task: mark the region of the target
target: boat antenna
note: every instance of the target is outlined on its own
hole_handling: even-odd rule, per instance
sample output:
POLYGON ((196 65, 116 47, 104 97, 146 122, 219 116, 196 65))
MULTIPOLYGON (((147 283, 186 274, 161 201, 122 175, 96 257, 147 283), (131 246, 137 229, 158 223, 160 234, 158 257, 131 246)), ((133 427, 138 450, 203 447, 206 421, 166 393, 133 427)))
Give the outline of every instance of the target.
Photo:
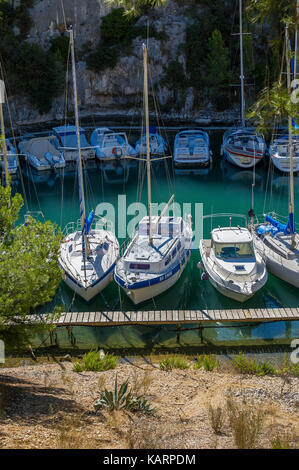
POLYGON ((0 116, 1 132, 1 136, 3 140, 2 144, 3 154, 4 163, 5 175, 5 186, 8 186, 9 184, 8 164, 7 163, 7 149, 5 137, 5 128, 3 112, 3 106, 2 106, 5 102, 5 85, 3 80, 0 80, 0 116))
MULTIPOLYGON (((293 153, 292 130, 292 118, 290 114, 288 116, 288 133, 289 145, 290 167, 289 190, 289 219, 291 234, 291 249, 295 249, 295 241, 294 218, 294 184, 293 161, 293 153)), ((286 50, 287 72, 287 86, 289 97, 291 94, 291 78, 290 73, 289 40, 289 35, 288 24, 285 27, 285 44, 286 50)))
POLYGON ((241 101, 240 105, 241 109, 241 122, 243 127, 245 126, 244 111, 245 107, 244 94, 244 76, 243 55, 243 28, 242 21, 243 17, 242 12, 242 0, 239 0, 239 12, 240 32, 240 75, 241 101))
POLYGON ((150 246, 152 243, 152 220, 151 197, 151 171, 150 152, 149 129, 149 114, 148 91, 148 72, 147 68, 148 64, 148 56, 146 44, 143 43, 143 50, 144 72, 144 88, 145 110, 146 137, 147 159, 146 158, 147 166, 147 176, 148 198, 148 202, 149 224, 149 240, 150 246))
POLYGON ((80 137, 79 119, 78 104, 77 83, 76 76, 76 68, 74 46, 74 35, 72 26, 69 26, 68 31, 70 35, 70 40, 72 63, 73 89, 74 96, 75 116, 76 129, 78 149, 78 170, 79 190, 80 210, 80 214, 82 234, 82 254, 84 266, 85 279, 86 277, 86 249, 88 245, 86 230, 86 215, 85 200, 84 187, 83 172, 82 157, 80 137))

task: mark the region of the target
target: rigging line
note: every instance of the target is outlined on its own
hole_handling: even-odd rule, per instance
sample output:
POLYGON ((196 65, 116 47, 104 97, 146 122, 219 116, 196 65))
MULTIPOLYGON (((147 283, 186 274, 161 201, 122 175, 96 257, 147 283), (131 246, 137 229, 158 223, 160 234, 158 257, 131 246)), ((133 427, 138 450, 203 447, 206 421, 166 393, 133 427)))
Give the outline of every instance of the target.
MULTIPOLYGON (((158 102, 157 100, 154 86, 152 76, 150 64, 148 68, 152 92, 152 93, 155 109, 157 122, 159 127, 161 128, 160 123, 159 117, 161 114, 158 102)), ((173 183, 172 183, 168 169, 168 166, 166 161, 164 164, 168 187, 170 193, 174 193, 175 191, 175 180, 173 177, 173 183)), ((165 126, 162 116, 161 118, 161 122, 162 122, 169 150, 169 152, 171 148, 169 140, 167 134, 165 130, 165 126)))
POLYGON ((63 17, 64 25, 66 30, 67 30, 66 17, 65 15, 64 4, 63 0, 61 0, 61 5, 63 17))
MULTIPOLYGON (((3 80, 5 77, 5 82, 8 86, 4 88, 5 92, 7 108, 10 124, 13 142, 16 150, 17 155, 18 169, 21 181, 24 202, 25 204, 26 211, 28 211, 28 202, 22 173, 21 168, 21 163, 16 140, 15 133, 12 122, 12 114, 11 114, 9 97, 7 91, 8 89, 11 95, 11 93, 8 82, 7 76, 4 65, 3 60, 1 54, 0 57, 0 69, 3 80)), ((16 117, 16 109, 14 109, 14 113, 16 117)), ((17 126, 17 130, 19 131, 19 129, 17 126)), ((14 107, 14 102, 13 105, 14 107)))
POLYGON ((64 202, 64 167, 62 170, 61 187, 61 204, 60 221, 60 226, 62 227, 63 214, 64 202))

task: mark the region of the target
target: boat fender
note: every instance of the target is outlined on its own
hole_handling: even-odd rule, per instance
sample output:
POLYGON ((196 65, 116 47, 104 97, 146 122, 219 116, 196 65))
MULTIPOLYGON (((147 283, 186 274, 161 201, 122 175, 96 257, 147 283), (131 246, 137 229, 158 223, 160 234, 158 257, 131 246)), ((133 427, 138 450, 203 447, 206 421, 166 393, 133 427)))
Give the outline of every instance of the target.
POLYGON ((199 269, 203 269, 204 267, 202 262, 201 261, 197 263, 197 268, 199 269))
POLYGON ((51 152, 46 152, 44 156, 47 161, 51 164, 54 164, 53 156, 51 152))
POLYGON ((113 147, 112 152, 112 154, 116 155, 118 157, 122 156, 122 149, 117 147, 113 147))
POLYGON ((201 276, 201 280, 208 280, 209 278, 209 274, 205 271, 204 271, 201 276))

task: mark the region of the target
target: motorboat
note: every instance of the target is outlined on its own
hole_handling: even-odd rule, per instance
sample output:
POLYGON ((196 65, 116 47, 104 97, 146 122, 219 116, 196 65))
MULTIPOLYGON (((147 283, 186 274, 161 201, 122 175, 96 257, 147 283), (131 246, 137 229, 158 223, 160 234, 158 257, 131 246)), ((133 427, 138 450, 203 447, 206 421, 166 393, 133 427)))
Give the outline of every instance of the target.
POLYGON ((21 154, 25 157, 26 161, 34 168, 39 171, 44 171, 46 170, 64 168, 65 166, 65 161, 62 153, 53 145, 53 141, 55 138, 55 136, 48 136, 46 137, 39 137, 21 141, 18 146, 21 154))
POLYGON ((92 132, 90 140, 95 149, 97 159, 101 161, 106 161, 123 158, 137 156, 137 152, 135 150, 128 142, 127 136, 125 132, 115 132, 109 129, 110 128, 101 127, 96 129, 92 132))
POLYGON ((212 230, 210 239, 202 239, 199 246, 202 263, 205 271, 205 275, 214 287, 222 294, 239 302, 243 302, 249 299, 259 290, 264 286, 267 281, 268 276, 265 263, 259 253, 254 248, 252 235, 248 229, 239 226, 233 227, 229 226, 227 227, 219 227, 212 230))
POLYGON ((186 129, 181 131, 175 136, 174 145, 174 163, 176 168, 210 168, 212 161, 208 133, 199 129, 186 129))
MULTIPOLYGON (((78 148, 77 133, 76 126, 70 125, 66 125, 53 128, 54 135, 56 136, 55 144, 58 150, 63 153, 66 162, 73 161, 77 161, 78 157, 78 148)), ((91 145, 88 142, 83 128, 79 127, 80 144, 82 156, 82 160, 87 160, 95 158, 95 148, 91 145)))

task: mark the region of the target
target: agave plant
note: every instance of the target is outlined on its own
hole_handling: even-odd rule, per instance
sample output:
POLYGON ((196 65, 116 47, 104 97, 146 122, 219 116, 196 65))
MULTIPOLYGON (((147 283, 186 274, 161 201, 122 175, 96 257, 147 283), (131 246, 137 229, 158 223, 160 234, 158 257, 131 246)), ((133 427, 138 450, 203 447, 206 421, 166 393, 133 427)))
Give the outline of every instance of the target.
POLYGON ((140 412, 149 414, 153 411, 147 401, 141 397, 133 397, 131 391, 128 391, 128 380, 122 383, 118 389, 117 374, 116 376, 114 386, 114 392, 105 389, 101 396, 94 406, 97 411, 103 408, 107 408, 111 411, 117 410, 124 409, 134 412, 140 412))

